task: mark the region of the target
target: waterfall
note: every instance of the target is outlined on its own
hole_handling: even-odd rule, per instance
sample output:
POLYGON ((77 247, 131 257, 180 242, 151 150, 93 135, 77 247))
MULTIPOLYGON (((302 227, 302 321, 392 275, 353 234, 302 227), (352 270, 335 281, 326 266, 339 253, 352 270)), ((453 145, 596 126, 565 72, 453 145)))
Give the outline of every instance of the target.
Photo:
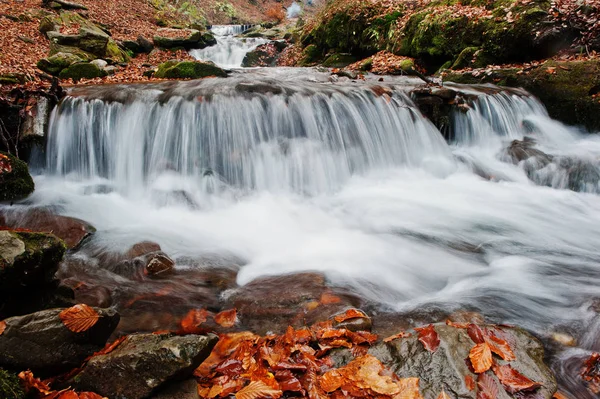
POLYGON ((260 45, 268 42, 269 40, 261 38, 243 38, 238 36, 253 26, 251 25, 214 25, 210 28, 213 33, 217 41, 216 45, 196 50, 190 51, 190 54, 198 60, 207 61, 211 61, 223 68, 240 68, 245 55, 260 45))

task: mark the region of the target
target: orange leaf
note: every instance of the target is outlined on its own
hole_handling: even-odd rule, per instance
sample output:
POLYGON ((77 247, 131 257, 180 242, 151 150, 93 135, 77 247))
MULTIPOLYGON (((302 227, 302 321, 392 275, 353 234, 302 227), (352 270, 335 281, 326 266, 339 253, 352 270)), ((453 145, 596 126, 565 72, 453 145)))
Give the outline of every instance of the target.
POLYGON ((485 341, 483 332, 480 327, 474 324, 469 324, 468 328, 467 329, 468 334, 475 344, 479 344, 484 342, 485 341))
POLYGON ((533 381, 524 376, 514 369, 509 365, 494 365, 492 369, 500 381, 506 391, 512 394, 522 391, 530 391, 538 388, 542 385, 533 381))
POLYGON ((277 389, 273 389, 261 381, 254 381, 245 387, 235 394, 236 399, 249 399, 270 398, 277 399, 282 395, 282 391, 277 389))
POLYGON ((223 327, 228 328, 232 327, 234 326, 236 321, 237 313, 236 309, 232 309, 230 310, 226 310, 219 313, 214 316, 214 319, 216 323, 223 327))
POLYGON ((478 378, 477 384, 478 390, 477 399, 496 399, 498 395, 498 385, 494 379, 488 374, 481 374, 478 378))
POLYGON ((338 389, 344 383, 344 379, 342 375, 335 369, 334 369, 327 372, 319 378, 319 384, 325 392, 330 393, 338 389))
POLYGON ((123 336, 116 339, 116 340, 109 344, 105 345, 105 347, 101 350, 93 354, 92 356, 105 355, 112 352, 117 347, 127 338, 127 336, 123 336))
POLYGON ((80 392, 79 395, 79 399, 107 399, 95 393, 91 392, 80 392))
POLYGON ((554 399, 569 399, 568 397, 560 392, 556 392, 552 397, 554 399))
POLYGON ((375 392, 382 395, 388 395, 392 396, 400 393, 400 388, 396 382, 388 375, 380 375, 384 370, 384 366, 378 359, 371 355, 367 354, 352 361, 346 366, 337 371, 347 380, 352 381, 354 386, 361 389, 370 389, 375 392))
POLYGON ((343 322, 343 321, 355 318, 368 318, 368 316, 363 312, 357 309, 353 308, 347 310, 342 314, 338 315, 334 317, 334 320, 339 323, 343 322))
POLYGON ((440 342, 439 337, 433 325, 431 324, 425 327, 415 328, 418 333, 418 340, 424 345, 425 349, 431 352, 435 352, 439 346, 440 342))
POLYGON ((489 346, 492 352, 496 354, 506 361, 511 361, 516 359, 516 358, 508 342, 495 336, 491 335, 485 337, 485 341, 489 346))
POLYGON ((70 330, 76 333, 80 333, 88 330, 96 324, 100 316, 94 309, 87 305, 83 304, 78 304, 62 311, 59 316, 65 326, 70 330))
POLYGON ((2 335, 6 328, 6 326, 7 326, 5 321, 0 321, 0 335, 2 335))
POLYGON ((465 384, 467 388, 469 391, 473 391, 475 388, 475 382, 472 376, 470 375, 466 375, 465 378, 465 384))
POLYGON ((24 382, 26 392, 27 391, 31 391, 29 390, 34 389, 41 393, 45 395, 50 393, 51 391, 50 387, 42 382, 39 378, 35 378, 31 371, 27 370, 28 371, 23 371, 19 373, 18 377, 24 382))
POLYGON ((491 351, 489 345, 485 342, 483 342, 474 346, 469 353, 469 357, 471 361, 475 373, 479 374, 483 373, 489 369, 492 365, 492 356, 491 351))
POLYGON ((443 389, 438 396, 437 399, 451 399, 451 398, 443 389))
POLYGON ((404 378, 399 380, 398 384, 400 388, 400 393, 394 396, 393 399, 423 399, 419 391, 419 378, 404 378))
POLYGON ((341 302, 341 300, 339 297, 332 294, 328 292, 326 292, 321 295, 320 299, 320 303, 323 305, 333 304, 341 302))
POLYGON ((79 395, 74 391, 73 390, 69 390, 60 394, 57 398, 58 399, 79 399, 79 395))
POLYGON ((199 325, 203 323, 207 320, 209 313, 206 309, 192 309, 186 315, 181 322, 181 328, 184 333, 192 333, 199 332, 199 325))
POLYGON ((388 337, 383 340, 385 343, 390 342, 396 339, 409 337, 413 334, 403 331, 400 332, 394 335, 388 337))
POLYGON ((448 319, 446 320, 446 324, 452 327, 457 328, 464 329, 468 328, 471 323, 465 323, 453 322, 452 320, 448 319))

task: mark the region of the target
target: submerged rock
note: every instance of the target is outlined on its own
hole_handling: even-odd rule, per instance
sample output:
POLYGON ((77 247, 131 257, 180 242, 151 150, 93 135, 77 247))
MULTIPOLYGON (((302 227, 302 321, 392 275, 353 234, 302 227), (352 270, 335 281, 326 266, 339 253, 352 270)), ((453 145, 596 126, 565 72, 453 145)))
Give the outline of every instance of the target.
POLYGON ((74 388, 83 391, 92 391, 104 396, 119 398, 136 399, 147 398, 161 388, 165 383, 175 379, 184 379, 190 376, 193 372, 209 355, 218 339, 215 335, 195 335, 177 336, 169 334, 136 334, 128 336, 115 350, 108 354, 93 357, 79 374, 74 377, 71 383, 74 388))
POLYGON ((14 201, 22 199, 31 194, 34 190, 34 183, 29 171, 26 163, 8 153, 0 152, 0 201, 14 201))
POLYGON ((89 329, 81 333, 74 333, 65 326, 59 316, 63 308, 40 311, 32 314, 5 319, 6 329, 0 336, 0 367, 18 370, 30 369, 43 375, 56 374, 81 365, 83 360, 103 347, 119 322, 119 314, 113 309, 95 309, 100 316, 96 323, 89 329))
MULTIPOLYGON (((475 344, 465 328, 457 328, 443 324, 433 325, 440 339, 440 346, 433 352, 428 351, 418 339, 416 334, 406 338, 398 338, 388 342, 382 342, 370 348, 369 353, 375 356, 401 378, 405 378, 418 376, 420 389, 424 397, 436 397, 443 390, 455 397, 476 399, 476 390, 468 389, 465 378, 469 376, 477 382, 477 375, 470 370, 468 364, 469 353, 475 344)), ((541 343, 527 332, 519 328, 488 326, 499 337, 509 342, 516 359, 509 364, 526 377, 542 385, 536 392, 536 398, 550 399, 557 389, 556 381, 551 371, 544 363, 544 351, 541 343)), ((503 388, 499 385, 499 398, 510 398, 503 388)), ((495 362, 500 365, 508 363, 496 357, 495 362)), ((498 384, 497 379, 491 371, 486 372, 498 384)))
POLYGON ((23 210, 17 209, 5 208, 0 210, 0 224, 12 228, 22 228, 38 232, 51 233, 64 241, 68 249, 75 248, 87 237, 95 232, 95 228, 86 222, 75 218, 58 215, 44 209, 29 209, 23 210))
POLYGON ((167 62, 160 64, 154 76, 157 78, 176 79, 197 79, 211 76, 226 77, 227 75, 225 71, 211 63, 195 61, 167 61, 167 62))

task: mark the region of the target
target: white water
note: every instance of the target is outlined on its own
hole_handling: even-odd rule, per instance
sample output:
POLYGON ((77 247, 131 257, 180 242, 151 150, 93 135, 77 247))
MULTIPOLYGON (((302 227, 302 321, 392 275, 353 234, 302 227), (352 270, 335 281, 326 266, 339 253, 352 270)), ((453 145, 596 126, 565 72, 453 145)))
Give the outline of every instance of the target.
POLYGON ((213 255, 234 256, 245 261, 237 278, 241 285, 261 276, 310 270, 323 271, 334 283, 343 284, 368 299, 399 311, 436 304, 450 310, 473 306, 496 321, 520 324, 544 336, 556 326, 586 326, 596 314, 588 310, 589 301, 600 294, 600 190, 593 173, 599 171, 600 139, 549 119, 542 105, 532 98, 517 94, 482 94, 472 110, 455 116, 456 141, 448 146, 397 85, 393 97, 377 97, 367 83, 336 86, 317 82, 318 78, 286 78, 286 70, 276 80, 255 76, 151 86, 112 87, 113 92, 92 89, 64 101, 52 116, 48 145, 48 170, 37 178, 32 203, 57 207, 62 213, 89 221, 98 229, 93 242, 112 251, 146 239, 158 242, 172 257, 213 255), (522 139, 526 134, 538 140, 535 147, 553 156, 551 163, 535 169, 530 160, 514 165, 504 151, 512 139, 522 139), (126 103, 90 100, 94 97, 127 99, 126 103), (581 174, 574 165, 586 165, 581 174))
POLYGON ((215 25, 210 28, 217 41, 216 45, 200 49, 190 51, 191 55, 198 60, 207 61, 211 61, 223 68, 240 68, 245 55, 260 45, 268 42, 269 40, 261 38, 243 38, 238 36, 251 27, 248 25, 215 25))

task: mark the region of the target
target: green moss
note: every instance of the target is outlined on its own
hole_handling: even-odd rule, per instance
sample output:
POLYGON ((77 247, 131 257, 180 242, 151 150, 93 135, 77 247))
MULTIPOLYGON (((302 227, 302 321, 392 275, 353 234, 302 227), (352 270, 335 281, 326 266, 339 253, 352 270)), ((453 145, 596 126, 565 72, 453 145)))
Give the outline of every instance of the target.
POLYGON ((52 75, 58 76, 61 71, 66 68, 73 64, 85 61, 81 58, 75 54, 67 53, 57 53, 47 58, 38 61, 37 66, 39 69, 52 75))
POLYGON ((326 67, 330 67, 341 68, 349 65, 357 61, 356 57, 350 54, 332 54, 323 61, 322 65, 326 67))
POLYGON ((114 40, 110 39, 107 43, 105 53, 105 57, 115 63, 125 63, 130 60, 130 56, 124 51, 120 48, 114 40))
POLYGON ((320 60, 323 55, 317 45, 311 44, 306 47, 303 51, 302 59, 300 61, 300 66, 305 66, 314 64, 320 60))
POLYGON ((184 61, 180 62, 176 61, 168 61, 160 65, 159 66, 157 71, 154 76, 158 78, 177 79, 196 79, 211 76, 227 77, 227 74, 222 69, 212 64, 208 63, 192 61, 184 61))
POLYGON ((67 79, 71 78, 76 82, 82 79, 91 79, 108 75, 105 71, 99 68, 95 65, 90 63, 78 63, 72 65, 67 68, 62 70, 58 76, 62 79, 67 79))
POLYGON ((0 173, 0 201, 13 201, 22 199, 31 194, 34 190, 34 183, 29 173, 28 168, 26 163, 8 153, 0 152, 2 156, 8 157, 9 162, 12 170, 9 172, 0 173))
POLYGON ((25 399, 25 393, 20 383, 19 379, 16 375, 5 370, 0 368, 0 398, 7 399, 25 399))
POLYGON ((447 62, 451 64, 445 68, 458 69, 462 69, 470 66, 473 64, 473 60, 475 53, 480 49, 477 47, 466 47, 458 56, 454 62, 455 63, 447 62))

